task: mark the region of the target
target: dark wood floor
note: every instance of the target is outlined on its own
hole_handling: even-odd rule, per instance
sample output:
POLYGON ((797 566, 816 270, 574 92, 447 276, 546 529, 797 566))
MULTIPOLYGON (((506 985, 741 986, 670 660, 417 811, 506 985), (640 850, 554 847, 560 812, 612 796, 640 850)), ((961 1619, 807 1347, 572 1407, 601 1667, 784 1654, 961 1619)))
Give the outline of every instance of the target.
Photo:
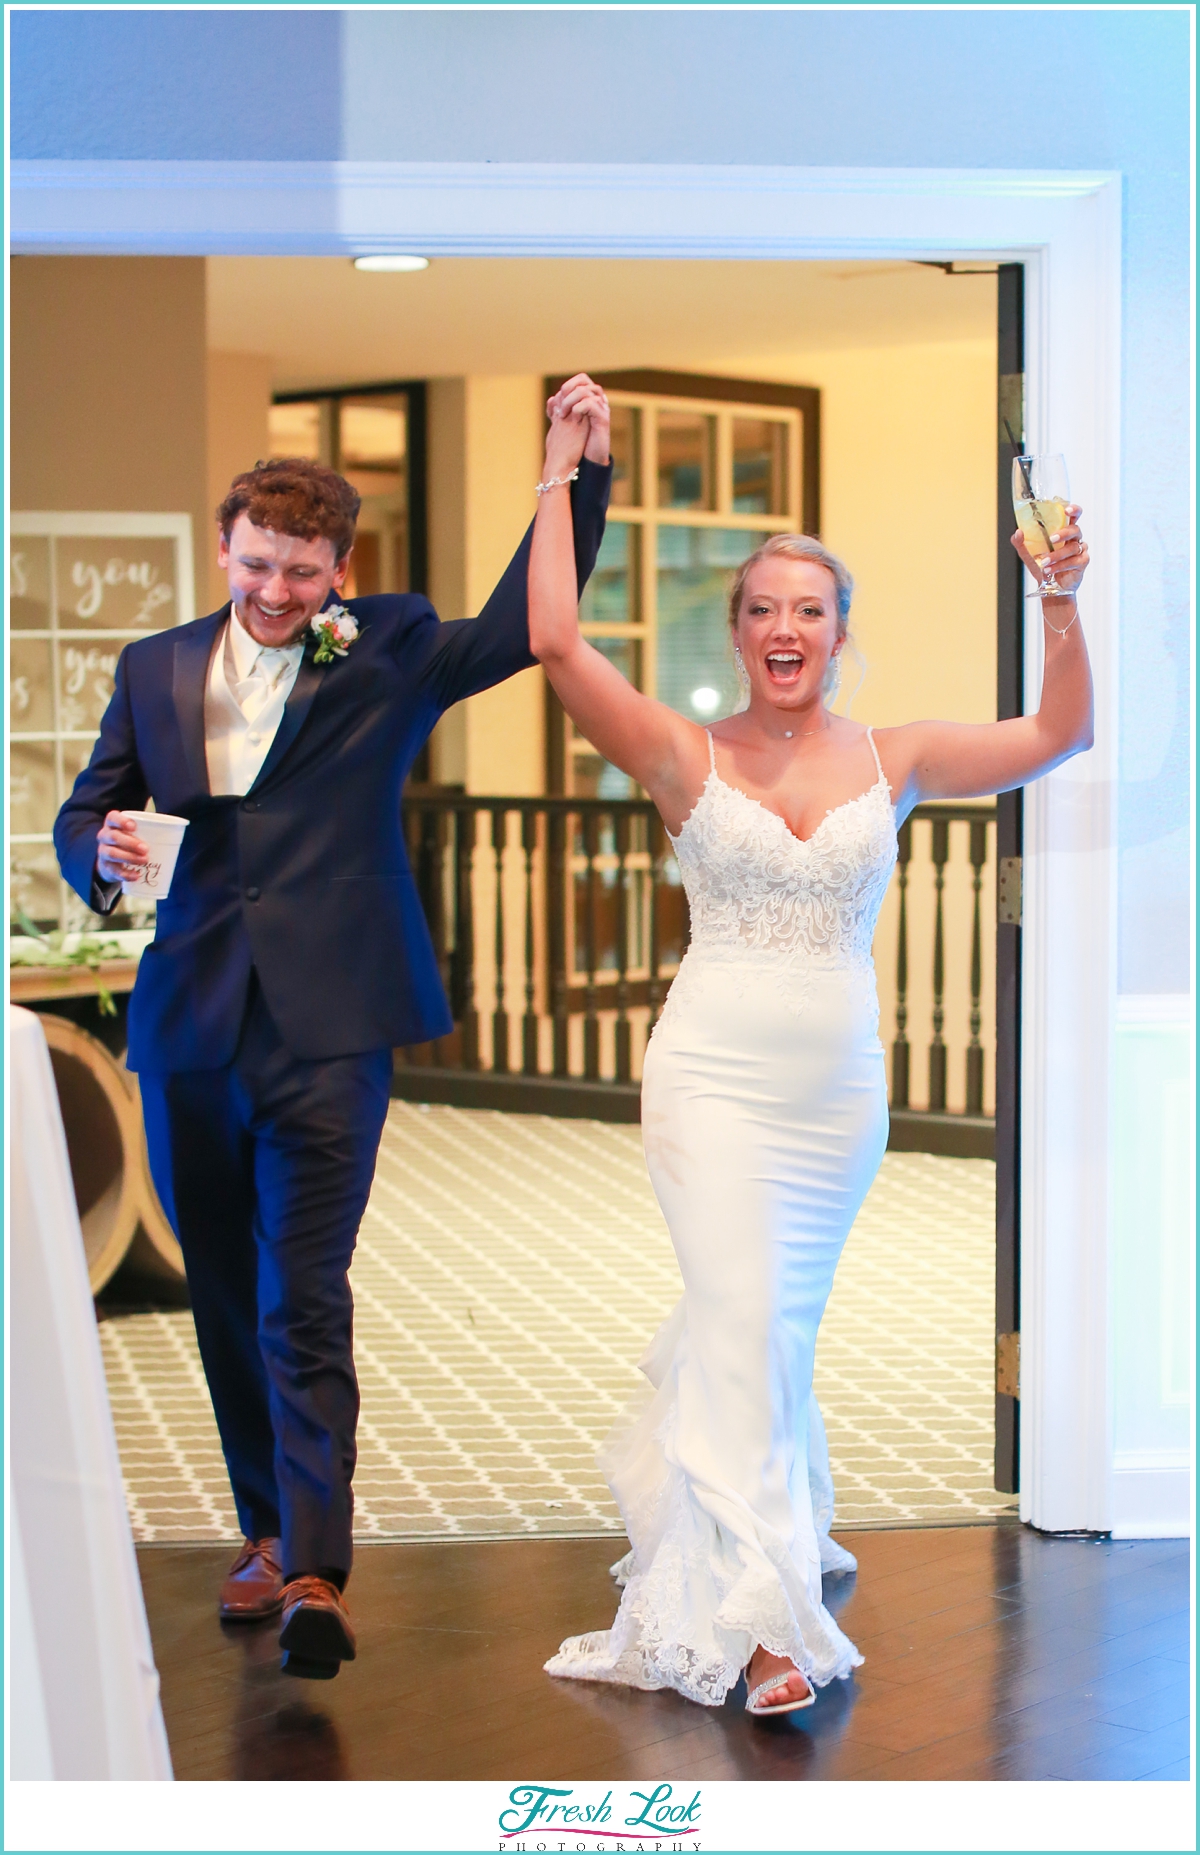
POLYGON ((597 1540, 365 1546, 359 1550, 349 1596, 360 1639, 360 1657, 329 1684, 302 1683, 280 1674, 274 1629, 219 1626, 214 1615, 215 1591, 231 1553, 211 1547, 144 1547, 140 1561, 176 1776, 180 1779, 949 1779, 1185 1779, 1188 1774, 1188 1545, 1049 1539, 1006 1523, 995 1527, 856 1533, 846 1538, 861 1560, 857 1578, 826 1581, 826 1599, 867 1659, 853 1680, 824 1689, 815 1708, 763 1725, 741 1712, 739 1692, 720 1710, 701 1709, 677 1697, 551 1680, 540 1666, 565 1634, 609 1624, 615 1605, 607 1570, 616 1543, 597 1540))

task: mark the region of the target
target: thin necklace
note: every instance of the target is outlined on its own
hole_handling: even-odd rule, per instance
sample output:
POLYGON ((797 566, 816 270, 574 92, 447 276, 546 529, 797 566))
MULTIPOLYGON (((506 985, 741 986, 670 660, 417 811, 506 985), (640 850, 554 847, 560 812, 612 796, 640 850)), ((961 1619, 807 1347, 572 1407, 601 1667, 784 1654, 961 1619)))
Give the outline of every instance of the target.
MULTIPOLYGON (((831 722, 828 716, 824 722, 813 729, 800 731, 800 738, 806 738, 821 733, 830 731, 831 722)), ((782 732, 782 738, 788 740, 795 738, 795 730, 785 728, 782 732)))

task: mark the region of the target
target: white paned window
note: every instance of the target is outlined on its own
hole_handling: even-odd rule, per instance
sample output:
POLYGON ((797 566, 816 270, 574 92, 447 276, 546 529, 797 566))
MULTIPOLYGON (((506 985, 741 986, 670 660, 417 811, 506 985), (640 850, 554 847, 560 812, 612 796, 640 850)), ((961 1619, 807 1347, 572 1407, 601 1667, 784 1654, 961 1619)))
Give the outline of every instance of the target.
MULTIPOLYGON (((805 464, 812 471, 815 429, 805 436, 806 417, 815 425, 817 394, 811 389, 764 388, 773 403, 757 401, 755 384, 713 380, 707 398, 703 379, 685 376, 688 391, 666 391, 679 376, 647 375, 647 391, 625 384, 638 376, 600 376, 612 404, 614 481, 605 539, 580 609, 583 632, 637 687, 702 724, 729 713, 738 700, 726 613, 729 582, 736 567, 772 533, 800 531, 816 510, 815 484, 805 482, 805 464)), ((614 798, 634 796, 632 781, 600 756, 554 705, 550 751, 550 786, 569 795, 614 798)))
MULTIPOLYGON (((95 919, 60 877, 52 840, 54 817, 92 753, 102 716, 112 695, 117 658, 126 643, 193 618, 191 519, 185 514, 13 513, 10 524, 9 583, 10 607, 10 872, 12 908, 22 910, 43 929, 78 929, 95 919)), ((122 902, 115 925, 132 925, 122 902)))

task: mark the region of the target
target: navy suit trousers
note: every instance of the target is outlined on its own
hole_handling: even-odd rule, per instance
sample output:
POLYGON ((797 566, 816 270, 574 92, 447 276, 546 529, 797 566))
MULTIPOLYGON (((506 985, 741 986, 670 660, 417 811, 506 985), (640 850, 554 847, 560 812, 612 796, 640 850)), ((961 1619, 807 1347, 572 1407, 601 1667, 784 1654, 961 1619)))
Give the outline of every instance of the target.
POLYGON ((352 1301, 348 1271, 371 1185, 388 1103, 392 1064, 391 1048, 326 1060, 302 1060, 285 1049, 254 977, 234 1061, 222 1068, 161 1074, 144 1071, 139 1076, 152 1175, 183 1251, 197 1335, 242 1530, 249 1539, 280 1536, 287 1577, 327 1568, 348 1573, 351 1564, 352 1482, 359 1397, 352 1355, 352 1301))

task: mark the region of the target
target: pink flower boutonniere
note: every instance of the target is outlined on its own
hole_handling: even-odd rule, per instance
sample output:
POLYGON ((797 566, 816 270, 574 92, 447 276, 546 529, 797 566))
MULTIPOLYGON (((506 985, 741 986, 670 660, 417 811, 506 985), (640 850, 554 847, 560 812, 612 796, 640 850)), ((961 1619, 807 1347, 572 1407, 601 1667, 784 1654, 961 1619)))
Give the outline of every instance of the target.
POLYGON ((311 629, 318 642, 313 661, 318 665, 329 663, 336 657, 344 657, 359 634, 357 619, 343 606, 336 605, 326 608, 311 621, 311 629))

